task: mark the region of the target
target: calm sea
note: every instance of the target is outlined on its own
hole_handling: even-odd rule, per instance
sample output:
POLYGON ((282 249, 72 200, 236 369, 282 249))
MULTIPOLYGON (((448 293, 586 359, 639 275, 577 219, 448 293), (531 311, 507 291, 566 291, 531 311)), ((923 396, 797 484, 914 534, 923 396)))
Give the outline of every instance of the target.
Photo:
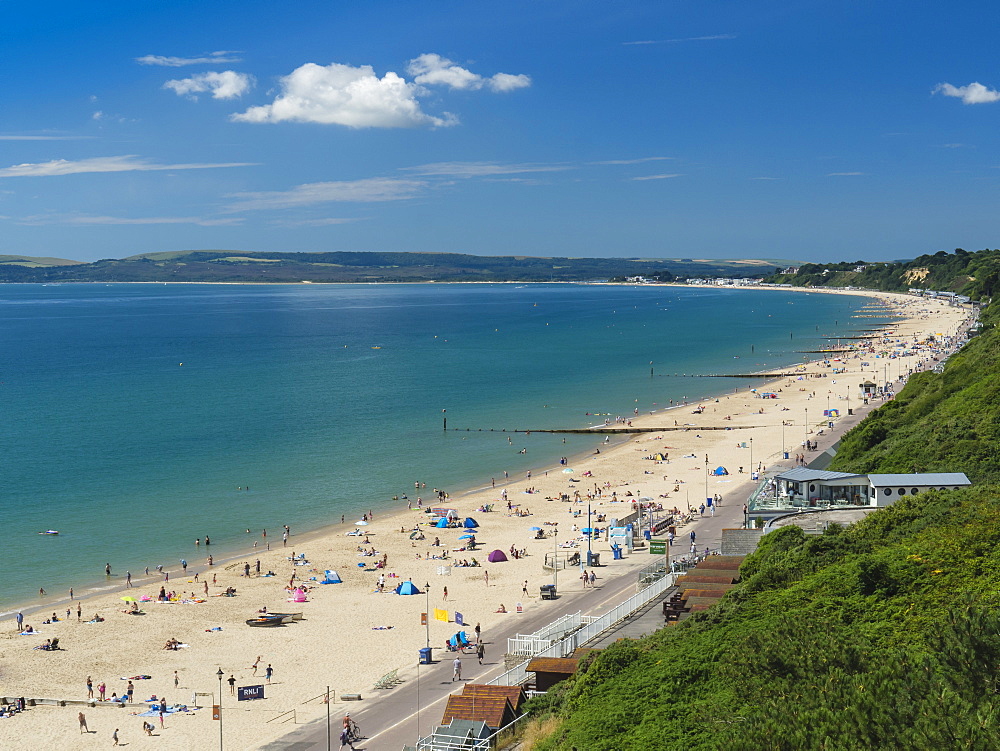
POLYGON ((372 509, 399 508, 391 496, 413 492, 414 481, 455 491, 552 465, 560 456, 591 449, 598 437, 535 435, 442 431, 443 409, 452 428, 582 427, 616 415, 662 408, 672 399, 719 393, 746 381, 650 376, 650 361, 658 374, 756 371, 802 360, 795 350, 821 349, 826 337, 870 324, 850 317, 866 299, 794 292, 572 285, 478 285, 254 286, 146 285, 0 285, 0 510, 3 516, 4 576, 0 577, 0 611, 36 599, 39 586, 57 594, 103 580, 105 562, 118 574, 160 564, 175 570, 181 557, 202 562, 193 540, 209 535, 216 555, 246 546, 246 528, 277 538, 283 523, 300 532, 372 509), (58 538, 36 534, 57 528, 58 538))

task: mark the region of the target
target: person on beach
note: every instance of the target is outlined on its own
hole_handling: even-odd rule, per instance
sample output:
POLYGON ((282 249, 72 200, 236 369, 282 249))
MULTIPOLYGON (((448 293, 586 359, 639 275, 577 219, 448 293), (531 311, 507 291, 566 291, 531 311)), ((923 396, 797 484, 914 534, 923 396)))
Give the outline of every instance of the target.
POLYGON ((22 631, 24 617, 22 612, 18 611, 15 617, 17 628, 18 631, 22 631))
POLYGON ((93 698, 94 693, 93 688, 93 682, 91 676, 88 675, 86 680, 87 692, 87 698, 93 698))
POLYGON ((272 664, 268 664, 265 670, 265 677, 268 684, 270 685, 273 674, 273 669, 271 665, 272 664))
POLYGON ((341 744, 340 748, 342 749, 346 746, 348 746, 353 750, 355 748, 352 743, 350 730, 346 727, 344 727, 341 732, 339 739, 341 744))
POLYGON ((258 655, 255 661, 251 667, 253 672, 252 671, 252 675, 255 676, 262 658, 263 657, 258 655))
POLYGON ((457 656, 453 662, 453 674, 452 683, 456 680, 461 681, 461 668, 462 666, 461 659, 457 656))
POLYGON ((485 654, 485 648, 483 644, 479 642, 476 649, 477 658, 480 665, 484 664, 483 663, 483 659, 485 654))
POLYGON ((82 604, 78 603, 77 608, 77 615, 78 621, 82 620, 82 604))
POLYGON ((235 688, 236 680, 234 676, 231 674, 227 681, 230 687, 231 695, 235 696, 235 688))
POLYGON ((98 684, 98 692, 100 701, 105 701, 106 685, 103 681, 98 684))
POLYGON ((119 730, 120 729, 116 728, 113 733, 112 736, 113 742, 113 746, 119 746, 119 730))
POLYGON ((106 576, 110 577, 111 573, 111 567, 109 561, 107 564, 106 562, 105 570, 106 576))
POLYGON ((90 733, 89 729, 87 725, 87 721, 84 713, 82 711, 78 713, 78 720, 81 733, 90 733))
POLYGON ((126 589, 131 588, 132 588, 131 574, 130 571, 126 571, 126 589))
POLYGON ((176 669, 174 672, 174 684, 175 690, 179 688, 179 677, 178 672, 176 669))

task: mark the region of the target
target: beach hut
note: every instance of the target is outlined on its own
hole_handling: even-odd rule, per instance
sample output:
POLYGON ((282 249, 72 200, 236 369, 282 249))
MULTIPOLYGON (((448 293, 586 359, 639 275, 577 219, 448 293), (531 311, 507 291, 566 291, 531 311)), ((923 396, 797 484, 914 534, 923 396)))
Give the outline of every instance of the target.
POLYGON ((498 549, 493 551, 488 555, 487 560, 490 562, 504 562, 508 560, 504 552, 498 549))
POLYGON ((477 528, 479 525, 477 521, 471 517, 467 517, 463 522, 463 526, 468 529, 477 528))
POLYGON ((414 585, 412 581, 406 581, 397 586, 394 591, 399 595, 416 595, 421 594, 420 590, 414 585))
POLYGON ((718 466, 712 473, 713 475, 720 476, 724 476, 729 474, 728 470, 723 466, 718 466))

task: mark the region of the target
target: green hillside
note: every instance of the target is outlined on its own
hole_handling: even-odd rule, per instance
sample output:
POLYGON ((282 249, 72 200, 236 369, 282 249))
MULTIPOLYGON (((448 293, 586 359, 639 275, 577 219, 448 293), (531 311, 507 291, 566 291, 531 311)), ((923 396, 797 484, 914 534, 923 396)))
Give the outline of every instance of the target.
POLYGON ((804 286, 857 287, 890 291, 904 291, 913 288, 955 292, 977 298, 991 298, 1000 288, 1000 250, 982 250, 973 252, 957 249, 952 253, 940 251, 932 255, 922 255, 910 261, 887 262, 872 262, 860 261, 825 264, 806 263, 802 265, 792 274, 777 274, 767 277, 766 282, 804 286))
POLYGON ((18 256, 13 255, 0 255, 0 265, 14 265, 24 267, 34 268, 58 266, 71 266, 84 264, 83 262, 65 259, 46 257, 18 256))
POLYGON ((763 275, 790 262, 778 260, 731 260, 539 257, 523 255, 491 256, 445 253, 348 252, 310 253, 272 253, 231 250, 157 252, 72 266, 39 267, 0 265, 0 282, 196 282, 289 283, 304 282, 422 282, 589 281, 631 276, 649 276, 667 281, 676 277, 703 276, 763 275))
POLYGON ((808 536, 793 526, 766 535, 757 553, 743 563, 741 584, 713 609, 640 640, 619 642, 602 652, 573 679, 528 704, 537 722, 549 732, 531 748, 538 750, 769 749, 831 751, 873 749, 992 749, 1000 747, 996 669, 1000 655, 1000 616, 996 609, 1000 581, 1000 456, 996 424, 1000 424, 999 314, 992 305, 984 311, 985 331, 949 360, 942 373, 923 373, 912 379, 898 397, 877 410, 844 438, 835 468, 850 471, 966 470, 977 484, 962 491, 936 491, 904 499, 848 528, 831 527, 824 535, 808 536))

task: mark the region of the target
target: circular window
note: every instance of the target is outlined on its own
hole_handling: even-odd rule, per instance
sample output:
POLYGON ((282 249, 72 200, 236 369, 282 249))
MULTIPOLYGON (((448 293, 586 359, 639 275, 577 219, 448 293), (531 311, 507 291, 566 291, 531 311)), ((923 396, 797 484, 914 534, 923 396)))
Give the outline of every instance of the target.
POLYGON ((945 491, 947 489, 943 487, 940 488, 941 491, 945 491))
POLYGON ((906 494, 906 489, 904 488, 898 488, 898 493, 901 497, 902 496, 906 494))
POLYGON ((918 494, 919 490, 918 488, 911 488, 911 494, 914 495, 918 494))
POLYGON ((815 487, 817 487, 813 484, 810 484, 809 488, 810 492, 815 492, 815 487))
POLYGON ((889 496, 893 493, 892 492, 891 488, 885 488, 883 491, 884 495, 889 496))

